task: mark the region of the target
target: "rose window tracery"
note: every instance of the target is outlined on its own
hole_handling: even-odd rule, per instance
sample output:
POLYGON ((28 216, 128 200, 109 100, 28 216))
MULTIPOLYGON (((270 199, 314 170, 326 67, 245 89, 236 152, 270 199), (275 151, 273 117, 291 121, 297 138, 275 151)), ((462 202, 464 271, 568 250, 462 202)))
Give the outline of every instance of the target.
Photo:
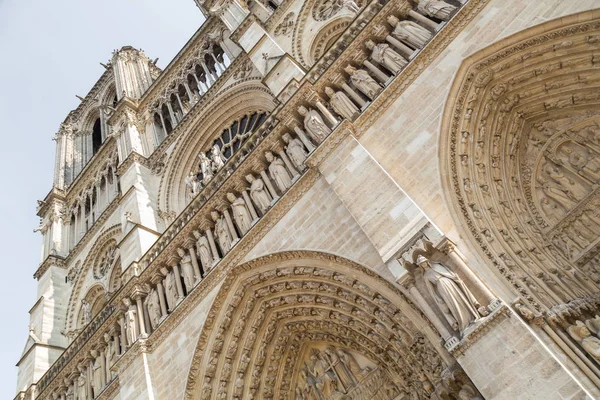
POLYGON ((116 242, 113 241, 107 245, 105 249, 100 253, 94 264, 94 278, 98 280, 103 278, 109 271, 111 271, 115 263, 117 255, 117 249, 116 242))

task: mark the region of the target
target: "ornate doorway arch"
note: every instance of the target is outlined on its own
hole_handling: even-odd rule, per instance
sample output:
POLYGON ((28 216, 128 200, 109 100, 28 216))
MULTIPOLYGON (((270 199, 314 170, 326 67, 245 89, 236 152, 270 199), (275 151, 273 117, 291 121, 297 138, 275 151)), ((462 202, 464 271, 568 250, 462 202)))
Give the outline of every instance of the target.
POLYGON ((434 391, 442 398, 453 399, 452 395, 467 386, 469 392, 473 390, 465 375, 458 373, 452 359, 438 343, 439 339, 422 315, 415 310, 396 287, 370 270, 343 258, 318 252, 299 251, 280 253, 260 258, 234 268, 224 282, 208 316, 193 357, 185 395, 185 399, 386 399, 409 398, 414 399, 429 398, 434 391))

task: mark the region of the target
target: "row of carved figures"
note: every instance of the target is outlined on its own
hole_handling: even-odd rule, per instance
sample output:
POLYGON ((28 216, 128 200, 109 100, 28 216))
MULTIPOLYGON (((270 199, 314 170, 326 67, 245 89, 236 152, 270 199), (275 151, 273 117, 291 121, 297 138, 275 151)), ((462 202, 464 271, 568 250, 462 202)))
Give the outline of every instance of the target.
POLYGON ((329 98, 329 105, 336 114, 345 119, 353 120, 364 107, 378 95, 394 76, 401 72, 415 52, 420 51, 433 36, 439 25, 423 15, 431 16, 443 20, 449 19, 456 7, 440 1, 422 1, 418 8, 421 13, 412 10, 407 14, 416 21, 407 19, 401 20, 392 14, 386 19, 393 29, 385 38, 385 42, 378 42, 370 39, 365 42, 365 46, 370 52, 369 58, 361 63, 366 69, 348 64, 343 70, 348 76, 348 80, 340 85, 341 90, 337 90, 329 86, 325 88, 325 93, 329 98), (425 13, 426 9, 432 10, 432 13, 425 13), (434 8, 437 12, 433 13, 434 8))

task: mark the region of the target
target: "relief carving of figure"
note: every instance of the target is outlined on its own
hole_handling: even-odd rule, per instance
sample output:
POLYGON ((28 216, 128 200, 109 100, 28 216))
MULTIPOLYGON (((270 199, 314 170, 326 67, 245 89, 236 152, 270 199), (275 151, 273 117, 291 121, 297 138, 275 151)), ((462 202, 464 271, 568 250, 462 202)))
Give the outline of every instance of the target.
POLYGON ((338 383, 335 374, 329 370, 325 360, 321 356, 320 352, 315 349, 311 349, 308 362, 306 365, 307 373, 314 379, 316 388, 321 395, 323 399, 327 399, 331 395, 338 390, 338 383))
MULTIPOLYGON (((554 208, 554 214, 549 215, 555 215, 561 208, 565 210, 570 210, 576 205, 576 201, 573 197, 572 193, 563 189, 558 185, 554 182, 550 182, 542 177, 538 177, 538 181, 545 196, 560 207, 554 208)), ((545 204, 542 206, 548 208, 552 207, 552 204, 545 204)))
POLYGON ((336 113, 344 118, 349 120, 353 120, 355 116, 359 113, 359 109, 348 97, 344 92, 340 91, 335 91, 330 87, 325 87, 325 92, 330 99, 330 104, 332 108, 336 113))
POLYGON ((561 190, 573 201, 578 201, 584 198, 587 194, 588 190, 579 183, 567 176, 563 171, 562 167, 548 161, 543 168, 544 171, 551 180, 555 183, 557 188, 561 190))
POLYGON ((392 49, 388 44, 383 43, 377 44, 371 40, 367 40, 365 44, 368 49, 372 51, 371 59, 388 69, 392 74, 397 74, 402 68, 408 64, 408 61, 403 57, 392 49))
POLYGON ((177 252, 180 258, 181 272, 186 290, 187 294, 193 288, 196 282, 196 278, 193 267, 190 254, 186 251, 178 247, 177 252))
POLYGON ((270 195, 265 188, 265 185, 262 179, 256 178, 252 175, 247 175, 246 179, 251 186, 250 189, 250 196, 254 203, 264 215, 269 208, 272 200, 270 195))
POLYGON ((229 192, 226 196, 231 204, 233 218, 240 231, 242 235, 246 234, 250 229, 252 225, 252 217, 249 211, 243 198, 241 197, 236 197, 233 193, 229 192))
POLYGON ((372 100, 380 93, 382 89, 380 85, 368 74, 368 72, 362 69, 358 69, 348 64, 343 70, 349 74, 351 83, 360 91, 372 100))
POLYGON ((401 21, 393 15, 390 15, 387 20, 389 24, 393 26, 394 30, 390 35, 416 49, 423 48, 425 45, 433 36, 431 32, 412 21, 407 20, 401 21))
POLYGON ((567 328, 567 331, 572 338, 581 345, 581 346, 596 362, 600 362, 600 339, 591 335, 590 331, 588 329, 582 321, 576 321, 576 324, 571 326, 567 328))
POLYGON ((454 6, 439 0, 418 0, 419 3, 417 7, 417 10, 424 15, 425 15, 445 21, 449 20, 450 16, 457 8, 454 6))
POLYGON ((161 316, 160 306, 159 301, 159 297, 158 293, 155 288, 152 288, 149 293, 145 301, 147 310, 148 310, 148 314, 150 321, 150 325, 154 331, 158 326, 161 316))
POLYGON ((461 279, 457 275, 438 263, 434 263, 430 264, 424 257, 420 256, 417 262, 424 270, 424 279, 429 292, 453 329, 461 332, 474 322, 481 318, 477 310, 480 306, 477 301, 461 279))
POLYGON ((227 253, 231 249, 233 241, 226 221, 224 217, 219 215, 216 211, 212 211, 211 214, 212 219, 215 224, 214 232, 223 255, 227 253))
POLYGON ((199 157, 200 161, 200 169, 202 173, 203 179, 202 178, 202 183, 207 184, 213 177, 213 173, 210 160, 205 154, 201 152, 198 157, 199 157))
POLYGON ((297 169, 301 171, 305 169, 304 162, 308 156, 308 152, 306 151, 304 146, 300 140, 296 138, 292 138, 289 133, 284 133, 282 137, 283 141, 288 145, 285 148, 286 153, 293 164, 297 169))
POLYGON ((84 299, 82 301, 82 321, 84 326, 90 323, 92 319, 92 315, 91 306, 89 302, 84 299))
POLYGON ((104 333, 104 340, 107 345, 105 355, 106 360, 107 376, 107 381, 110 381, 112 378, 112 373, 110 369, 113 365, 116 359, 117 355, 117 351, 114 340, 108 333, 104 333))
POLYGON ((227 160, 221 153, 220 148, 218 144, 214 144, 211 149, 211 158, 212 164, 211 164, 213 172, 215 172, 221 169, 224 165, 224 164, 227 160))
POLYGON ((196 239, 196 252, 199 259, 205 271, 209 271, 213 267, 214 261, 208 240, 205 235, 201 235, 199 231, 194 231, 193 234, 196 239))
POLYGON ((129 298, 123 298, 123 304, 128 308, 125 312, 125 328, 127 337, 127 341, 129 345, 133 344, 137 340, 138 336, 137 313, 137 307, 133 304, 129 298))
POLYGON ((292 180, 283 162, 280 158, 274 156, 270 151, 264 154, 266 158, 269 163, 268 171, 271 178, 276 184, 282 194, 292 185, 292 180))
POLYGON ((322 142, 331 132, 331 129, 326 125, 321 116, 316 110, 312 109, 308 109, 303 106, 299 106, 297 110, 300 115, 304 118, 304 126, 307 132, 312 139, 318 144, 322 142))
POLYGON ((178 297, 177 289, 175 280, 176 278, 173 271, 170 271, 165 267, 161 268, 161 272, 165 277, 164 282, 165 290, 165 294, 169 311, 172 311, 175 307, 177 303, 178 297))
POLYGON ((593 182, 598 182, 600 179, 600 164, 597 158, 589 151, 574 144, 575 143, 569 143, 562 144, 557 151, 557 154, 563 163, 570 165, 577 173, 593 182))
POLYGON ((596 315, 594 318, 586 320, 585 323, 586 326, 590 332, 599 337, 600 337, 600 316, 596 315))

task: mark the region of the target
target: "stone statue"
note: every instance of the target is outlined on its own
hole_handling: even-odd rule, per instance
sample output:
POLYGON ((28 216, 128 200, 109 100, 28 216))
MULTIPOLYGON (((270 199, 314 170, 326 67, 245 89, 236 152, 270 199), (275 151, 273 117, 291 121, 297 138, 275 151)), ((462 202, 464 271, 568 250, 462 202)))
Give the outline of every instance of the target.
POLYGON ((199 231, 194 231, 193 234, 196 239, 196 252, 199 259, 203 267, 206 272, 210 270, 213 267, 214 261, 208 240, 205 235, 201 235, 199 231))
POLYGON ((219 215, 216 211, 212 211, 211 214, 212 219, 215 224, 215 228, 214 233, 216 237, 220 247, 222 254, 224 255, 231 249, 232 245, 232 238, 228 228, 227 223, 224 217, 219 215))
POLYGON ((254 203, 259 209, 263 215, 270 207, 272 199, 270 195, 266 189, 265 190, 265 185, 262 179, 256 178, 252 175, 246 175, 246 179, 251 186, 250 189, 250 196, 254 203))
POLYGON ((195 285, 196 279, 191 259, 191 257, 188 252, 178 247, 177 252, 180 258, 181 271, 183 278, 184 283, 187 293, 189 293, 195 285))
POLYGON ((359 112, 358 108, 348 97, 344 92, 340 91, 335 91, 330 87, 325 87, 325 92, 330 99, 330 104, 333 110, 340 116, 349 120, 353 120, 359 112))
POLYGON ((569 165, 581 175, 581 176, 594 182, 600 181, 600 166, 597 157, 592 156, 588 150, 579 147, 575 144, 571 142, 568 142, 561 145, 557 151, 558 154, 562 162, 569 165))
POLYGON ((83 319, 82 321, 84 326, 90 323, 92 319, 91 305, 90 304, 87 300, 83 299, 82 302, 82 313, 83 319))
POLYGON ((580 184, 566 175, 565 174, 562 167, 548 161, 543 168, 544 171, 551 180, 555 183, 557 188, 564 192, 572 201, 578 201, 584 198, 587 194, 588 190, 580 184))
POLYGON ((481 318, 477 310, 480 306, 477 301, 461 279, 457 275, 438 263, 431 264, 424 257, 420 256, 417 262, 424 270, 424 278, 428 291, 438 306, 453 329, 462 332, 472 323, 481 318))
POLYGON ((392 74, 397 74, 402 68, 408 64, 408 61, 403 57, 392 49, 388 44, 383 43, 377 44, 371 40, 367 40, 365 44, 368 49, 372 51, 371 59, 388 69, 392 74))
POLYGON ((240 231, 241 234, 244 235, 249 231, 252 225, 252 218, 250 213, 243 198, 241 197, 236 197, 233 193, 229 192, 226 196, 231 204, 233 218, 240 231))
POLYGON ((598 315, 597 314, 594 318, 586 320, 585 324, 589 331, 598 337, 600 337, 600 316, 598 315))
POLYGON ((578 320, 575 325, 572 325, 567 328, 567 331, 572 338, 581 345, 581 346, 596 362, 600 362, 600 339, 591 335, 590 331, 588 329, 583 323, 584 322, 578 320))
POLYGON ((137 314, 137 309, 135 305, 131 301, 129 298, 124 298, 123 302, 127 309, 125 312, 125 324, 127 339, 128 344, 131 345, 137 340, 139 332, 138 333, 137 314))
POLYGON ((275 156, 270 152, 265 153, 266 160, 270 163, 268 169, 271 179, 275 182, 281 193, 283 193, 292 185, 292 181, 290 176, 282 160, 275 156))
POLYGON ((165 290, 165 294, 169 311, 172 311, 175 307, 177 303, 179 297, 177 291, 176 283, 174 273, 173 271, 169 271, 166 267, 161 268, 161 272, 165 278, 164 282, 165 290))
POLYGON ((66 400, 74 400, 75 391, 74 386, 72 383, 70 386, 69 384, 66 394, 66 400))
POLYGON ((360 10, 360 8, 354 0, 336 0, 341 4, 341 8, 345 8, 351 12, 355 14, 357 14, 360 10))
POLYGON ((188 190, 188 196, 191 198, 195 197, 199 192, 200 190, 200 182, 197 176, 194 172, 190 172, 190 174, 185 178, 185 182, 188 190))
POLYGON ((107 374, 107 381, 110 381, 112 378, 112 373, 110 370, 114 363, 116 359, 117 355, 117 351, 114 340, 108 333, 104 333, 103 337, 107 345, 105 353, 107 374))
POLYGON ((224 164, 227 160, 221 153, 220 148, 218 144, 214 144, 211 149, 211 153, 212 169, 215 172, 221 169, 224 165, 224 164))
POLYGON ((370 99, 372 100, 381 92, 382 88, 366 71, 362 69, 358 69, 348 64, 344 70, 350 75, 350 80, 353 85, 370 99))
POLYGON ((211 162, 205 154, 201 152, 198 157, 200 158, 200 168, 203 176, 202 183, 207 184, 213 177, 213 173, 211 165, 211 162))
POLYGON ((85 376, 84 371, 81 371, 79 376, 77 380, 77 387, 76 391, 77 395, 77 400, 89 399, 88 398, 87 393, 87 388, 85 376))
POLYGON ((445 21, 449 20, 450 16, 457 8, 454 6, 439 0, 418 0, 417 10, 424 15, 435 18, 445 21))
MULTIPOLYGON (((576 204, 576 200, 574 200, 572 194, 554 183, 550 183, 545 179, 541 177, 538 177, 538 182, 540 185, 541 189, 545 196, 563 209, 568 211, 573 208, 576 204)), ((551 212, 551 204, 543 204, 546 212, 551 212)), ((558 211, 560 209, 558 207, 554 212, 558 211)))
POLYGON ((331 130, 324 122, 320 114, 316 110, 312 109, 308 109, 303 106, 299 106, 297 110, 302 117, 304 117, 304 126, 307 132, 312 139, 318 144, 322 142, 331 132, 331 130))
POLYGON ((403 42, 416 49, 423 48, 426 44, 433 36, 431 32, 412 21, 407 20, 401 21, 396 17, 392 15, 390 15, 387 20, 389 24, 393 26, 394 30, 391 35, 393 37, 403 42))
POLYGON ((151 326, 154 331, 158 327, 161 316, 161 313, 158 293, 155 288, 152 288, 149 293, 145 301, 151 326))
POLYGON ((93 391, 95 395, 100 393, 104 386, 104 377, 105 379, 104 373, 102 369, 102 364, 97 352, 95 350, 92 354, 93 357, 95 357, 93 364, 93 375, 92 383, 93 391))
POLYGON ((308 156, 308 152, 306 151, 304 146, 300 140, 296 138, 292 138, 289 133, 284 133, 282 137, 283 141, 288 145, 285 148, 286 153, 291 161, 297 169, 301 171, 305 169, 304 162, 308 156))

